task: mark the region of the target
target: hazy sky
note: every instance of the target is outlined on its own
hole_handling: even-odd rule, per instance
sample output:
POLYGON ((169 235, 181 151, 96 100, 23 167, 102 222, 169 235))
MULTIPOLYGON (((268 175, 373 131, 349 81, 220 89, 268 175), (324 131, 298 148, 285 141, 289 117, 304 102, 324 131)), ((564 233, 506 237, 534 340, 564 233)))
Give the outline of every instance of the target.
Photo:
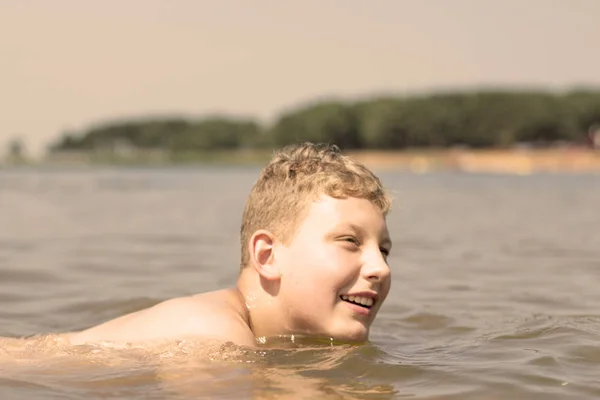
POLYGON ((576 85, 600 85, 600 1, 594 0, 279 0, 114 0, 92 1, 70 0, 0 0, 0 147, 15 135, 21 135, 30 149, 36 152, 66 130, 82 130, 95 123, 117 118, 163 115, 197 116, 215 112, 251 115, 267 120, 283 110, 323 96, 360 97, 375 93, 396 93, 487 85, 533 86, 561 89, 576 85))

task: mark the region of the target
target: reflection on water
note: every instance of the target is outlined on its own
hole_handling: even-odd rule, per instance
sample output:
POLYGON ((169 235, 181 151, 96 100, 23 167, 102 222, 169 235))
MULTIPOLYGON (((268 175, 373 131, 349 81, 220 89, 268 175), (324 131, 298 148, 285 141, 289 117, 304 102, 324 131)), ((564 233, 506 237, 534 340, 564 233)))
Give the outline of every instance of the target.
MULTIPOLYGON (((535 175, 524 177, 447 174, 418 175, 385 172, 381 177, 398 199, 388 221, 395 247, 389 259, 394 276, 392 291, 372 330, 372 343, 360 347, 295 337, 269 338, 263 348, 249 349, 214 343, 182 341, 141 348, 104 345, 72 347, 52 335, 0 341, 0 394, 3 398, 144 399, 239 398, 482 399, 515 398, 534 399, 599 398, 600 388, 597 372, 600 361, 600 233, 600 176, 535 175)), ((238 232, 243 203, 258 171, 227 168, 156 169, 0 170, 0 334, 12 337, 79 329, 149 306, 168 298, 221 288, 234 283, 238 269, 238 232)))

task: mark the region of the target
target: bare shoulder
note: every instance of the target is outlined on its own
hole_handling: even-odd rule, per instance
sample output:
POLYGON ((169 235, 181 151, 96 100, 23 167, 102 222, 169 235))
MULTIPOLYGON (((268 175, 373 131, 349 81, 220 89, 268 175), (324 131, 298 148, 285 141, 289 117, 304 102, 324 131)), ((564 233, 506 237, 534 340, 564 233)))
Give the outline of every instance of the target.
POLYGON ((69 341, 74 344, 78 344, 102 341, 136 343, 164 340, 174 340, 186 338, 202 338, 229 341, 242 345, 255 345, 254 338, 245 315, 245 308, 243 302, 235 290, 227 289, 193 296, 177 298, 165 301, 147 309, 132 313, 80 332, 68 334, 69 341))

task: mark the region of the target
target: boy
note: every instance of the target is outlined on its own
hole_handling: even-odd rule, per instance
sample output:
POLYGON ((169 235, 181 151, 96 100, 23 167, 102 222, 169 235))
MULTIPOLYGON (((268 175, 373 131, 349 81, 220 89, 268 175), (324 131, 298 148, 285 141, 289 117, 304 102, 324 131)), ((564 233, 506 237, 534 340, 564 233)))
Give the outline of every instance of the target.
POLYGON ((347 342, 362 342, 368 339, 369 328, 390 289, 390 270, 386 261, 391 245, 385 219, 392 203, 378 178, 364 166, 341 154, 337 146, 317 145, 308 143, 287 148, 277 153, 261 173, 247 200, 241 227, 241 268, 236 287, 163 302, 153 307, 124 316, 80 332, 66 333, 65 337, 74 345, 98 342, 129 343, 144 343, 161 340, 194 339, 214 339, 254 347, 265 338, 280 335, 299 335, 330 338, 347 342))

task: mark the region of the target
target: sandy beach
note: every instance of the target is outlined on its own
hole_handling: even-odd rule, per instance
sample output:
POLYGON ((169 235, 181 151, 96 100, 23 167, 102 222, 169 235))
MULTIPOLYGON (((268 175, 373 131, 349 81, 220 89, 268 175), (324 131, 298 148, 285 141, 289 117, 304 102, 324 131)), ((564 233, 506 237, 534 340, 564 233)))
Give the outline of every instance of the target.
POLYGON ((493 173, 525 175, 535 173, 600 173, 600 151, 583 148, 562 148, 558 149, 470 150, 443 150, 394 152, 374 151, 367 151, 353 152, 349 154, 373 168, 380 169, 405 169, 417 173, 424 173, 443 170, 478 173, 493 173))

